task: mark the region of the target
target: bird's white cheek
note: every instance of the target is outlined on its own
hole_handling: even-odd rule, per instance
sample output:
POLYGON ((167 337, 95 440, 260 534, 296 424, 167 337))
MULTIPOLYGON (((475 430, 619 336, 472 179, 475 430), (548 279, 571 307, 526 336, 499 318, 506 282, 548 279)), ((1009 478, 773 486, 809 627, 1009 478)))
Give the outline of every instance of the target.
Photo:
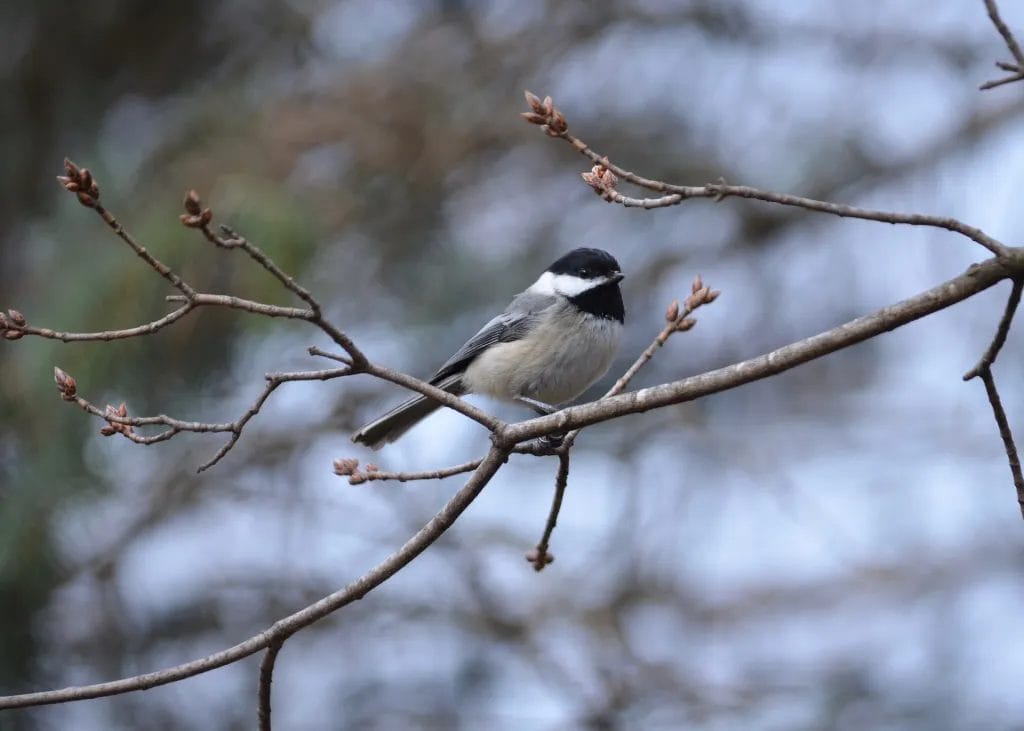
POLYGON ((546 271, 530 288, 532 292, 549 296, 560 295, 567 297, 575 297, 600 283, 595 280, 586 280, 572 275, 562 274, 555 274, 546 271))

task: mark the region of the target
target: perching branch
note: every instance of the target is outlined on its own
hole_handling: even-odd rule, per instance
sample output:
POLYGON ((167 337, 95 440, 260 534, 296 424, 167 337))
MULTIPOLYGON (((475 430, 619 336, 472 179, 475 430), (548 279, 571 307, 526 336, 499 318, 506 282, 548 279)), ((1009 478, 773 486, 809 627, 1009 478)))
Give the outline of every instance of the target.
MULTIPOLYGON (((769 377, 897 328, 946 308, 978 293, 1011 276, 1006 263, 994 258, 972 266, 963 274, 917 295, 829 330, 748 360, 684 379, 564 409, 552 414, 509 425, 495 434, 498 444, 511 445, 548 434, 580 428, 612 419, 690 401, 769 377)), ((1014 250, 1013 271, 1024 273, 1024 251, 1014 250)))

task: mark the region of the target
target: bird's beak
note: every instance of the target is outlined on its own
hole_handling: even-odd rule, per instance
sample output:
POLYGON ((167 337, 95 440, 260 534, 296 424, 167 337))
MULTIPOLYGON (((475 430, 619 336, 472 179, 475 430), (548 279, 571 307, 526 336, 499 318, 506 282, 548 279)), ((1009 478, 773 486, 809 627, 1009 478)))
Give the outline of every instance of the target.
POLYGON ((609 277, 611 282, 616 283, 620 282, 624 278, 624 274, 620 272, 616 272, 609 277))

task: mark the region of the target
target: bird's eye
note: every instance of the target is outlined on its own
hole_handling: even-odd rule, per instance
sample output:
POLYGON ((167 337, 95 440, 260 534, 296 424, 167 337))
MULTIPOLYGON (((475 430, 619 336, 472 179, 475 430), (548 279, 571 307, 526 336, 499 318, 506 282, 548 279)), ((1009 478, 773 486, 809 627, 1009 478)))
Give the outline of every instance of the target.
POLYGON ((584 267, 579 270, 579 275, 584 278, 590 278, 592 274, 592 269, 584 267))

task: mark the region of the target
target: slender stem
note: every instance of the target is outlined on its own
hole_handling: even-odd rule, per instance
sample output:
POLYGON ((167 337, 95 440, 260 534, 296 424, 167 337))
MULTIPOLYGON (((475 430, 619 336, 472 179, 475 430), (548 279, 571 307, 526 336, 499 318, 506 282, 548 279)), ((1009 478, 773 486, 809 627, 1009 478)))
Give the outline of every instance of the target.
POLYGON ((258 722, 260 731, 271 731, 272 727, 271 718, 271 686, 277 657, 287 637, 279 637, 270 642, 266 649, 260 665, 258 692, 258 722))

